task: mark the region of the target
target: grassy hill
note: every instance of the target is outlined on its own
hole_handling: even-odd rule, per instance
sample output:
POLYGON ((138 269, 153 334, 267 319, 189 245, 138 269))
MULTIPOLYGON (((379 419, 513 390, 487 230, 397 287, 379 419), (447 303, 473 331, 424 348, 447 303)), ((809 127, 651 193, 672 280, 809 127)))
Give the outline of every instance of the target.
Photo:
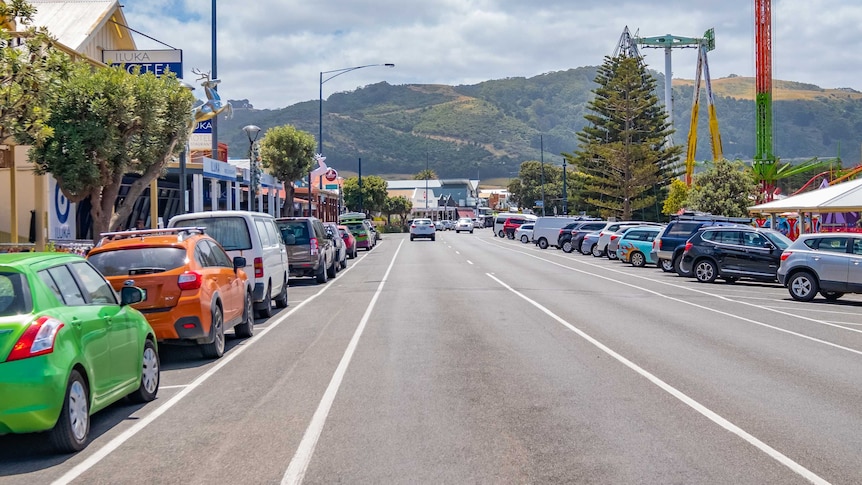
MULTIPOLYGON (((413 84, 395 86, 382 82, 349 92, 335 93, 324 101, 324 151, 329 165, 346 174, 357 171, 358 159, 362 158, 363 174, 395 174, 407 179, 427 166, 444 178, 463 177, 504 180, 514 175, 522 161, 544 158, 546 163, 561 164, 561 153, 577 150, 577 132, 583 128, 597 67, 582 67, 528 78, 516 77, 458 86, 413 84)), ((823 89, 814 85, 785 81, 774 81, 775 153, 784 159, 806 159, 816 156, 830 158, 841 154, 847 167, 858 163, 862 142, 862 93, 846 89, 823 89)), ((735 76, 712 80, 725 157, 749 159, 754 155, 754 79, 735 76)), ((219 121, 219 139, 229 144, 231 157, 244 158, 248 143, 240 127, 252 123, 265 129, 287 123, 318 136, 318 101, 305 101, 279 110, 235 109, 233 119, 219 121)), ((693 91, 693 80, 673 79, 676 144, 686 142, 693 91)), ((711 159, 705 108, 698 119, 699 140, 697 154, 699 160, 711 159)), ((663 98, 663 75, 654 73, 658 80, 659 96, 663 98)))

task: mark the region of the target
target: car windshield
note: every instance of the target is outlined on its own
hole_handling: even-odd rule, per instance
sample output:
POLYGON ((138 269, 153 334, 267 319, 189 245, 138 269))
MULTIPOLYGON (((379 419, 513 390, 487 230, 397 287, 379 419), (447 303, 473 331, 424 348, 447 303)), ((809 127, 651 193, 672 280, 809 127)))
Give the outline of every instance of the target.
POLYGON ((32 310, 30 299, 25 296, 29 291, 25 277, 20 273, 0 271, 0 317, 10 316, 19 314, 30 313, 32 310))
POLYGON ((171 247, 135 247, 137 248, 120 249, 96 253, 89 255, 88 259, 105 277, 159 273, 172 270, 187 264, 186 252, 185 248, 171 247))
POLYGON ((251 239, 247 225, 244 219, 240 217, 203 217, 197 218, 179 220, 173 225, 176 227, 206 227, 206 234, 217 240, 226 251, 241 250, 248 250, 252 249, 251 239))
POLYGON ((360 222, 358 223, 349 223, 345 226, 355 235, 365 235, 367 231, 366 226, 360 222))

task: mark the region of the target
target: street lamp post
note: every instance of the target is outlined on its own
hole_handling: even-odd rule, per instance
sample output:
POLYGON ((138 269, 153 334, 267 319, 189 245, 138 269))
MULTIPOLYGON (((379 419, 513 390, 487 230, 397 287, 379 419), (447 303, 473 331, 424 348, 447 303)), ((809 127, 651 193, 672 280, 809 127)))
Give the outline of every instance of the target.
POLYGON ((426 151, 426 159, 425 182, 425 196, 424 194, 425 202, 425 212, 426 212, 425 216, 427 217, 429 208, 428 203, 428 179, 429 161, 430 155, 428 151, 426 151))
POLYGON ((361 158, 358 158, 358 177, 359 199, 359 208, 358 212, 363 212, 363 202, 362 181, 361 158))
POLYGON ((563 162, 563 186, 562 205, 563 215, 566 216, 568 215, 567 196, 567 189, 566 166, 566 161, 564 157, 563 162))
POLYGON ((257 161, 254 155, 254 144, 258 136, 261 129, 255 125, 247 125, 241 129, 245 132, 249 141, 249 157, 250 163, 249 167, 250 175, 250 183, 249 192, 250 196, 249 205, 249 209, 253 212, 256 208, 256 197, 258 180, 257 169, 257 161))
POLYGON ((543 153, 544 155, 543 142, 543 135, 540 134, 540 146, 541 180, 541 190, 542 212, 542 216, 545 217, 545 181, 544 164, 544 160, 543 153))
MULTIPOLYGON (((319 125, 318 148, 318 153, 323 155, 322 120, 322 92, 323 84, 332 79, 345 73, 360 69, 371 67, 394 67, 395 63, 386 63, 382 64, 372 64, 319 72, 319 125), (323 77, 329 74, 331 75, 323 77)), ((311 206, 312 190, 311 171, 309 171, 308 177, 309 188, 308 186, 309 200, 309 217, 311 214, 311 206)))

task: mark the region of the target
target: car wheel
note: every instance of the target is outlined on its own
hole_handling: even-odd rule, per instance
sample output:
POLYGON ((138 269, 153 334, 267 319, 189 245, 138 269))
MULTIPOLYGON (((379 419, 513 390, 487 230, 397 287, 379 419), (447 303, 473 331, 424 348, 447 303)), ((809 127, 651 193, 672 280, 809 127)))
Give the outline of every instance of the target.
POLYGON ((219 358, 223 355, 225 347, 224 325, 222 313, 220 307, 215 307, 212 314, 211 331, 213 338, 212 342, 201 346, 202 355, 207 358, 219 358))
POLYGON ((695 262, 693 272, 695 277, 699 282, 710 283, 714 281, 717 277, 717 269, 714 263, 707 259, 703 259, 695 262))
POLYGON ((574 250, 571 240, 570 240, 563 242, 561 248, 565 253, 570 253, 574 250))
POLYGON ((540 249, 544 249, 543 250, 548 248, 548 243, 546 239, 544 238, 540 238, 537 243, 540 249))
POLYGON ((253 336, 254 332, 254 318, 252 297, 250 293, 247 293, 245 300, 242 323, 234 327, 235 335, 241 338, 249 338, 253 336))
POLYGON ((631 254, 630 259, 632 266, 639 267, 644 267, 646 263, 644 254, 638 251, 636 251, 631 254))
POLYGON ((682 264, 683 254, 679 252, 673 259, 673 267, 675 271, 679 276, 688 277, 692 276, 691 270, 683 267, 682 264))
POLYGON ((458 230, 456 230, 456 234, 460 234, 460 231, 458 230))
POLYGON ((615 251, 608 251, 607 257, 611 260, 617 260, 618 258, 618 256, 615 251))
POLYGON ((594 250, 595 245, 592 245, 587 248, 587 251, 581 251, 583 255, 588 255, 592 254, 593 248, 594 250))
POLYGON ((591 248, 591 252, 592 256, 597 257, 602 257, 604 254, 604 250, 598 248, 597 244, 593 244, 591 248))
POLYGON ((154 400, 158 391, 160 378, 159 358, 154 343, 149 339, 145 341, 142 358, 142 372, 140 385, 137 390, 128 395, 129 399, 134 402, 139 403, 149 402, 154 400))
POLYGON ((787 283, 788 290, 791 296, 794 300, 806 302, 811 301, 817 293, 819 289, 819 285, 815 277, 810 273, 806 271, 802 271, 794 274, 787 283))
POLYGON ((267 318, 271 317, 272 313, 272 307, 271 288, 272 287, 268 286, 265 295, 264 300, 257 308, 257 318, 267 318))
POLYGON ((504 238, 505 236, 505 234, 503 230, 500 230, 497 234, 500 238, 504 238))
POLYGON ((357 256, 357 250, 355 246, 354 246, 352 254, 352 257, 355 259, 357 256))
POLYGON ((436 240, 436 236, 432 235, 431 238, 432 241, 435 241, 436 240))
POLYGON ((63 453, 71 453, 79 451, 85 447, 89 435, 90 423, 88 387, 85 381, 79 372, 73 369, 70 374, 67 384, 63 405, 57 422, 50 432, 50 439, 52 444, 57 451, 63 453))
POLYGON ((523 244, 527 244, 529 242, 529 238, 525 235, 521 235, 520 240, 523 244))
POLYGON ((820 293, 826 300, 831 301, 836 301, 844 295, 844 293, 843 292, 831 291, 821 291, 820 293))
POLYGON ((664 272, 673 272, 674 270, 674 266, 672 261, 670 260, 664 259, 660 259, 658 265, 664 272))
POLYGON ((285 276, 281 291, 278 296, 274 300, 277 308, 284 308, 288 306, 288 280, 286 276, 285 276))
POLYGON ((410 236, 410 241, 414 241, 414 236, 412 233, 410 236))
POLYGON ((325 261, 319 264, 315 277, 318 284, 322 284, 327 282, 328 278, 328 269, 325 265, 325 261))
POLYGON ((473 234, 473 230, 468 231, 472 234, 473 234))
POLYGON ((330 267, 327 272, 327 276, 332 279, 336 277, 337 275, 337 264, 338 264, 334 259, 330 267))

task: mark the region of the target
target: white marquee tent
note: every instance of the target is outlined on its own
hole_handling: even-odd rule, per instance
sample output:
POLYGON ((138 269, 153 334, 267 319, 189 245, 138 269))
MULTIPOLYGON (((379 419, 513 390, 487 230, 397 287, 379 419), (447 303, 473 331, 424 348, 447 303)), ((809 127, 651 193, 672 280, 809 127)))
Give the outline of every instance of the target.
POLYGON ((777 214, 785 212, 814 213, 857 212, 862 210, 862 178, 841 183, 781 199, 749 207, 749 212, 755 214, 777 214))

